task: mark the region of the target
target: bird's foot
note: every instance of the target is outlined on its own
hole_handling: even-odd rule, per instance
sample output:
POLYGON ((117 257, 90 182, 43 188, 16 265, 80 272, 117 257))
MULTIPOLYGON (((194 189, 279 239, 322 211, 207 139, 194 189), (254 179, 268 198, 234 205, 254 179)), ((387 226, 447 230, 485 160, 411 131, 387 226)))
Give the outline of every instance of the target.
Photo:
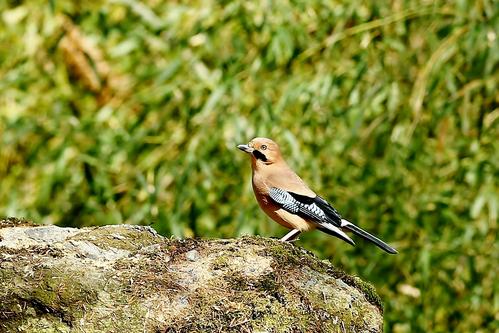
POLYGON ((279 240, 281 241, 284 242, 293 242, 299 239, 298 238, 298 237, 301 232, 301 231, 297 229, 293 229, 283 237, 279 240))
POLYGON ((293 243, 301 239, 298 237, 295 238, 290 240, 284 241, 281 239, 280 241, 288 243, 293 243))

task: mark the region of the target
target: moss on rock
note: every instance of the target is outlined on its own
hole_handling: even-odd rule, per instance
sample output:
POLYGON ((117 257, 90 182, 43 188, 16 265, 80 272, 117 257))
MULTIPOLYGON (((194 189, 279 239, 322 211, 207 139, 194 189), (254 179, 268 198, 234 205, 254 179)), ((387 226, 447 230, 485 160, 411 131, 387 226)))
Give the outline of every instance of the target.
POLYGON ((30 221, 23 218, 9 217, 1 219, 0 220, 0 229, 3 228, 17 227, 24 226, 34 226, 37 225, 30 221))
POLYGON ((21 332, 210 332, 328 332, 332 331, 379 332, 383 329, 381 303, 372 286, 335 268, 327 262, 321 261, 309 252, 290 244, 260 237, 246 237, 228 240, 175 240, 162 238, 149 228, 123 225, 97 228, 75 229, 52 227, 21 227, 13 225, 0 230, 0 333, 16 329, 21 332))

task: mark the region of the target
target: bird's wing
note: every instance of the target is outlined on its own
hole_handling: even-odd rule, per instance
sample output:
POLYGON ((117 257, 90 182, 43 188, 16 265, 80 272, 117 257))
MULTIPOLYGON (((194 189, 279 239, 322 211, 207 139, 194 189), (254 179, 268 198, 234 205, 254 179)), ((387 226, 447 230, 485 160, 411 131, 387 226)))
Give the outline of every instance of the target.
POLYGON ((273 201, 280 205, 283 209, 291 213, 301 215, 310 219, 317 223, 321 223, 326 222, 326 216, 323 210, 318 207, 314 202, 315 198, 302 195, 281 189, 280 188, 272 187, 269 192, 269 195, 273 201))
POLYGON ((293 214, 298 215, 315 224, 320 230, 337 237, 353 245, 355 243, 340 229, 341 225, 341 217, 336 210, 329 205, 325 206, 324 204, 325 200, 317 196, 311 197, 284 190, 276 187, 271 187, 269 191, 270 198, 283 209, 293 214))
POLYGON ((315 202, 318 207, 323 210, 327 217, 332 221, 339 226, 342 226, 342 218, 338 211, 327 202, 326 200, 319 196, 315 196, 315 202))

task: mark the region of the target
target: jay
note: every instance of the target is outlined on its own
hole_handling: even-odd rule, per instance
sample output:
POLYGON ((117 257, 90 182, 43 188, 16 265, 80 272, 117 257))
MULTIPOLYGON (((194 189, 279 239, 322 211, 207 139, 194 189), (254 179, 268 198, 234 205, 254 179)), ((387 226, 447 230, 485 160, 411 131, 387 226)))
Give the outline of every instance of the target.
POLYGON ((306 184, 287 164, 281 154, 279 146, 273 141, 267 138, 255 138, 246 145, 242 144, 236 147, 251 155, 252 175, 252 184, 255 196, 261 209, 271 218, 281 225, 292 230, 280 240, 285 241, 294 241, 300 233, 316 229, 339 238, 352 245, 356 243, 342 230, 347 230, 373 243, 388 253, 394 254, 398 253, 394 248, 347 220, 342 218, 338 211, 334 208, 324 199, 311 190, 306 184))

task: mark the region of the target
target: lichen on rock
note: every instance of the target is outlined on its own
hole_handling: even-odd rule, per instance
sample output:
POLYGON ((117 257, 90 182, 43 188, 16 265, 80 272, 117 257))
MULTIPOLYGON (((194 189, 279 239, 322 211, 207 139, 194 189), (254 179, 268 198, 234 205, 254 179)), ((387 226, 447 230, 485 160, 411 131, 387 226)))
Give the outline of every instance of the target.
POLYGON ((382 332, 382 310, 381 303, 372 286, 337 269, 297 246, 266 238, 250 236, 229 240, 170 239, 162 237, 149 227, 122 225, 80 229, 39 226, 2 220, 0 226, 0 332, 268 332, 382 332))

